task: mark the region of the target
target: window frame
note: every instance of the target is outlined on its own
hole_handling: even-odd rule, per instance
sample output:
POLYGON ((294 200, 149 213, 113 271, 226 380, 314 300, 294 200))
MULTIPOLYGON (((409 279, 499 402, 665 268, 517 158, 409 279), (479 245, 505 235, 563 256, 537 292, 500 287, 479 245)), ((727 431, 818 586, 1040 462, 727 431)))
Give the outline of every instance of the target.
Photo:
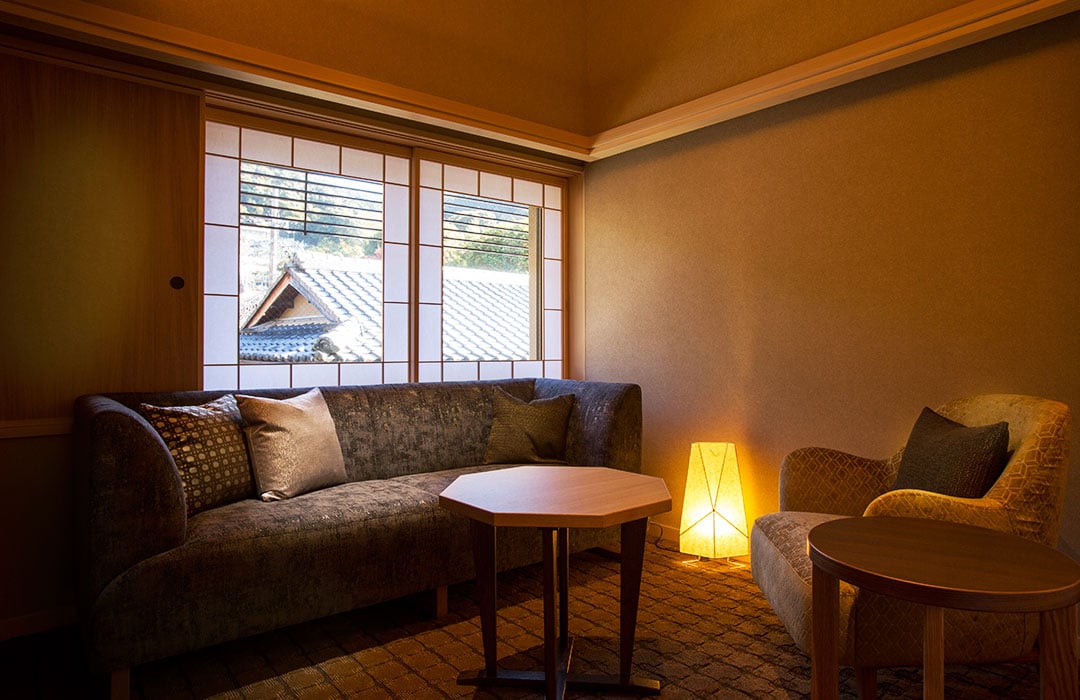
MULTIPOLYGON (((202 325, 200 356, 203 388, 224 390, 527 377, 566 377, 567 319, 565 304, 568 268, 565 260, 569 179, 538 168, 534 170, 478 158, 451 152, 358 136, 346 128, 330 128, 209 107, 205 111, 204 227, 201 249, 206 269, 203 276, 204 321, 202 325), (284 138, 357 150, 392 161, 400 172, 390 184, 407 188, 406 241, 408 261, 407 298, 402 302, 406 308, 405 355, 387 358, 385 341, 383 358, 377 363, 269 363, 241 362, 239 352, 239 318, 235 326, 235 361, 224 361, 212 345, 215 331, 219 336, 223 314, 211 297, 222 297, 209 282, 210 268, 221 263, 209 255, 207 239, 222 227, 235 229, 238 248, 240 221, 223 223, 215 219, 219 194, 210 183, 213 157, 234 159, 237 164, 245 159, 240 142, 234 147, 222 147, 212 125, 222 125, 228 129, 262 131, 284 138), (532 325, 530 359, 447 361, 442 355, 440 307, 438 360, 425 351, 430 345, 432 305, 421 298, 421 279, 425 269, 420 257, 426 232, 422 199, 424 190, 470 195, 470 190, 460 185, 463 174, 470 174, 477 181, 474 196, 492 195, 493 191, 479 182, 510 184, 509 196, 501 201, 515 201, 515 189, 540 193, 530 206, 530 249, 530 286, 537 303, 530 305, 538 317, 532 325), (272 379, 254 380, 251 367, 277 367, 268 373, 272 379), (440 174, 437 188, 431 177, 436 168, 440 174)), ((306 169, 291 156, 289 163, 273 163, 284 167, 306 169)), ((384 315, 387 302, 384 280, 384 315)), ((519 192, 515 203, 524 203, 519 192)), ((338 121, 329 126, 342 127, 338 121)), ((441 229, 439 255, 441 261, 441 229)))

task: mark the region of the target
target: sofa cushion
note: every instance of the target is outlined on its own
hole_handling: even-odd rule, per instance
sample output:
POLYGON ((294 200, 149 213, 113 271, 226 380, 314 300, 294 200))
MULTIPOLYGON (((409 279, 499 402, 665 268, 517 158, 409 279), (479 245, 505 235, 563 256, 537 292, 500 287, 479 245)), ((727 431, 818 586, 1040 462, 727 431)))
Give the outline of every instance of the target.
POLYGON ((897 477, 891 489, 916 489, 964 498, 981 498, 999 477, 1009 459, 1008 447, 1009 432, 1007 423, 1002 422, 976 427, 968 427, 940 415, 925 407, 914 425, 900 461, 897 477))
POLYGON ((205 404, 194 406, 158 406, 142 402, 138 407, 139 412, 161 436, 174 459, 183 487, 186 509, 189 516, 204 510, 251 497, 255 491, 247 450, 241 430, 241 417, 235 399, 229 394, 205 404))
POLYGON ((263 501, 282 500, 321 488, 342 483, 346 480, 344 463, 333 420, 321 392, 316 388, 298 396, 283 400, 242 395, 236 397, 248 440, 258 493, 263 501))
MULTIPOLYGON (((800 649, 809 654, 811 639, 812 565, 807 548, 807 535, 812 528, 820 524, 845 517, 840 515, 790 511, 784 511, 757 517, 751 532, 751 566, 754 579, 800 649)), ((847 582, 840 582, 841 620, 847 620, 856 589, 847 582)), ((840 628, 840 648, 845 650, 849 631, 845 625, 840 628)))
POLYGON ((574 403, 574 395, 568 394, 530 401, 522 401, 496 387, 493 397, 494 414, 484 458, 484 464, 533 463, 565 463, 566 433, 570 412, 574 403))

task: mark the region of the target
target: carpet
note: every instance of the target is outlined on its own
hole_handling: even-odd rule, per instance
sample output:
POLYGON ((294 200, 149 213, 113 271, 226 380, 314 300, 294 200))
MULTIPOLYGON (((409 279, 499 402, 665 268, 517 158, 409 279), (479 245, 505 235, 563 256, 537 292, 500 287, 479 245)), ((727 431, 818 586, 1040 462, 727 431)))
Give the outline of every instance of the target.
MULTIPOLYGON (((458 673, 482 667, 481 635, 474 584, 451 587, 449 616, 438 621, 431 617, 429 597, 417 596, 232 643, 136 669, 132 676, 136 697, 148 698, 400 698, 530 698, 538 695, 518 690, 481 691, 456 684, 458 673)), ((752 580, 749 570, 721 561, 704 562, 650 544, 647 550, 635 653, 635 673, 661 679, 663 698, 801 698, 809 696, 810 660, 796 648, 752 580)), ((611 673, 617 671, 618 562, 595 551, 572 556, 570 578, 570 631, 575 639, 573 671, 611 673)), ((499 575, 498 652, 506 668, 542 668, 542 593, 538 565, 499 575)), ((1038 698, 1037 664, 997 664, 947 669, 946 686, 949 698, 1038 698)), ((921 670, 914 668, 879 672, 879 698, 921 698, 921 670)), ((852 672, 841 671, 842 694, 855 698, 852 672)), ((567 693, 581 697, 604 696, 567 693)))
MULTIPOLYGON (((245 639, 139 667, 132 672, 132 697, 153 700, 201 698, 536 698, 540 695, 517 690, 482 691, 456 684, 458 673, 482 667, 482 650, 475 585, 468 583, 450 588, 448 617, 432 618, 432 596, 416 596, 245 639)), ((635 674, 662 679, 662 698, 803 698, 809 696, 810 662, 795 646, 753 582, 748 567, 738 568, 724 561, 701 561, 651 544, 647 547, 635 656, 635 674)), ((592 551, 571 556, 570 631, 575 639, 573 672, 617 672, 618 564, 609 556, 592 551)), ((498 650, 504 668, 542 668, 542 602, 538 565, 499 574, 498 650)), ((946 695, 950 698, 1037 698, 1039 694, 1037 663, 1012 663, 946 668, 946 695)), ((914 668, 879 672, 879 698, 921 698, 921 670, 914 668)), ((841 670, 841 698, 856 698, 851 669, 841 670)), ((568 697, 602 697, 606 696, 568 692, 568 697)), ((46 668, 56 669, 55 656, 46 668)))

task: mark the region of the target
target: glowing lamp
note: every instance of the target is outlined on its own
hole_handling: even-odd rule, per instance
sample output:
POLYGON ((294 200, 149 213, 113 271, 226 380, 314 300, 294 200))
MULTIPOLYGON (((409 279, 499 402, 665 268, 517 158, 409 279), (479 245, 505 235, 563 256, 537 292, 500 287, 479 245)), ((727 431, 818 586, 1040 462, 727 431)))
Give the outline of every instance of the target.
POLYGON ((733 443, 692 443, 684 495, 679 542, 680 552, 711 559, 741 556, 749 552, 746 518, 735 446, 733 443))

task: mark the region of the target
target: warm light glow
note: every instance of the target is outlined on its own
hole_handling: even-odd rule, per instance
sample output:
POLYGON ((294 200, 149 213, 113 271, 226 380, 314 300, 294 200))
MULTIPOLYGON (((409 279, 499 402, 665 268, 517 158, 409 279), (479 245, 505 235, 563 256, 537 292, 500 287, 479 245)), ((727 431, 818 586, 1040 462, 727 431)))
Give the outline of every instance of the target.
POLYGON ((745 511, 735 447, 734 443, 693 443, 691 449, 683 505, 679 544, 681 552, 709 558, 720 558, 746 555, 749 550, 745 511))

